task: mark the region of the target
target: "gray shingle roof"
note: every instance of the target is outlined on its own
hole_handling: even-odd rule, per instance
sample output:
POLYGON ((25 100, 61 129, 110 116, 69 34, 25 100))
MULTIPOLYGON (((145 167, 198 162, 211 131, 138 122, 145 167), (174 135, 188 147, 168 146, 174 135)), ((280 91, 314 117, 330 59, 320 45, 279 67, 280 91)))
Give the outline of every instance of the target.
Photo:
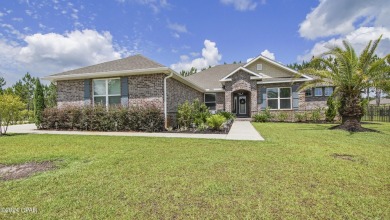
POLYGON ((222 84, 219 81, 233 71, 241 66, 246 65, 243 63, 239 64, 229 64, 219 65, 205 70, 189 76, 184 78, 186 79, 201 87, 205 89, 211 89, 222 88, 222 84))
POLYGON ((94 65, 59 73, 52 75, 53 76, 58 76, 76 74, 91 73, 108 72, 119 71, 130 70, 145 69, 165 67, 165 66, 147 58, 141 55, 133 55, 135 56, 130 56, 126 58, 115 60, 94 65))

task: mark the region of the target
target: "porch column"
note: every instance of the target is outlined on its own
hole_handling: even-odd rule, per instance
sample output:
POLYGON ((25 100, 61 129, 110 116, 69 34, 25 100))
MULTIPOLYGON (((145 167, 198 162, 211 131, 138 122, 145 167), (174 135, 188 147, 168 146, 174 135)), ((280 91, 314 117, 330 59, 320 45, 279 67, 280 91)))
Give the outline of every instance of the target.
POLYGON ((230 91, 225 91, 225 111, 227 112, 231 112, 232 110, 232 92, 230 91))

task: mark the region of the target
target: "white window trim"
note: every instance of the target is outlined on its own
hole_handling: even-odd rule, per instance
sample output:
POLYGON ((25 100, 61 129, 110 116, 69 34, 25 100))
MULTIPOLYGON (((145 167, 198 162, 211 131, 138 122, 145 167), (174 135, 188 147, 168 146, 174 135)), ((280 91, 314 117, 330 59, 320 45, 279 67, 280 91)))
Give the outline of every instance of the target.
POLYGON ((324 96, 328 97, 332 95, 334 91, 334 88, 332 87, 324 87, 324 96), (332 89, 331 94, 326 94, 326 90, 328 89, 332 89))
POLYGON ((257 64, 256 67, 257 72, 258 71, 262 71, 263 70, 262 66, 263 68, 262 64, 257 64))
POLYGON ((314 88, 314 96, 319 97, 323 96, 323 87, 318 87, 314 88), (320 95, 317 95, 316 92, 317 89, 320 89, 321 93, 320 95))
MULTIPOLYGON (((217 98, 217 93, 204 93, 204 104, 213 103, 215 103, 215 108, 216 108, 217 98), (215 97, 215 101, 209 102, 211 101, 207 102, 206 101, 206 94, 210 95, 214 95, 215 97)), ((214 110, 210 110, 213 111, 214 111, 214 110)), ((216 110, 218 109, 214 109, 216 110)))
POLYGON ((272 88, 268 88, 266 89, 267 105, 268 108, 268 101, 269 99, 274 100, 278 100, 278 108, 276 109, 269 109, 272 110, 292 110, 292 88, 290 87, 273 87, 272 88), (288 98, 282 98, 280 96, 280 89, 284 89, 282 88, 286 88, 290 89, 290 97, 288 98), (276 98, 268 98, 268 90, 271 89, 276 89, 274 88, 278 89, 278 97, 276 98), (281 109, 280 106, 280 101, 281 99, 284 100, 288 100, 289 98, 290 102, 290 108, 285 108, 281 109))
MULTIPOLYGON (((93 79, 92 82, 92 102, 94 106, 95 104, 95 97, 105 97, 106 99, 105 107, 106 106, 108 109, 109 105, 109 97, 117 96, 121 96, 121 93, 117 94, 108 94, 108 81, 111 80, 120 80, 120 78, 102 78, 100 79, 93 79), (94 81, 96 80, 105 81, 105 89, 106 87, 105 95, 95 95, 94 92, 94 81)), ((123 88, 120 88, 120 92, 121 90, 123 88)), ((122 86, 121 84, 120 87, 122 86)))

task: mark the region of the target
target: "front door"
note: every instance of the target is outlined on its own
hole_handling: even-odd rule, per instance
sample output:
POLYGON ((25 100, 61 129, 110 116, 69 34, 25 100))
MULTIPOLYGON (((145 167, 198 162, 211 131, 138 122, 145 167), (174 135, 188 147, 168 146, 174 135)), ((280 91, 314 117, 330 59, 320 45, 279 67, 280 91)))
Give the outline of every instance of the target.
POLYGON ((238 115, 246 115, 247 113, 247 97, 245 95, 241 95, 239 96, 238 97, 238 115))

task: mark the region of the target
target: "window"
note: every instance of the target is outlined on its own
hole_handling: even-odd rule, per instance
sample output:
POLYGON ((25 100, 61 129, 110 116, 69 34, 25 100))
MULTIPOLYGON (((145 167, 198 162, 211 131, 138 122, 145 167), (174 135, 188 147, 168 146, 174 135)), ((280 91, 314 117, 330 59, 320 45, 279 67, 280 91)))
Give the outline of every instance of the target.
POLYGON ((308 97, 312 96, 312 89, 307 89, 305 92, 305 96, 308 97))
POLYGON ((291 88, 267 88, 267 95, 268 107, 271 109, 291 109, 291 88))
POLYGON ((327 96, 331 96, 333 92, 333 87, 325 87, 324 91, 324 95, 327 96))
POLYGON ((317 87, 319 88, 315 88, 314 91, 315 96, 323 96, 323 91, 322 87, 317 87))
POLYGON ((204 96, 204 102, 207 107, 211 110, 216 110, 216 94, 214 93, 206 93, 204 96))
POLYGON ((262 64, 257 64, 257 68, 258 72, 260 70, 262 70, 262 64))
POLYGON ((106 106, 120 104, 121 102, 121 82, 119 78, 115 78, 113 79, 99 79, 93 80, 93 98, 94 104, 101 104, 106 106))

